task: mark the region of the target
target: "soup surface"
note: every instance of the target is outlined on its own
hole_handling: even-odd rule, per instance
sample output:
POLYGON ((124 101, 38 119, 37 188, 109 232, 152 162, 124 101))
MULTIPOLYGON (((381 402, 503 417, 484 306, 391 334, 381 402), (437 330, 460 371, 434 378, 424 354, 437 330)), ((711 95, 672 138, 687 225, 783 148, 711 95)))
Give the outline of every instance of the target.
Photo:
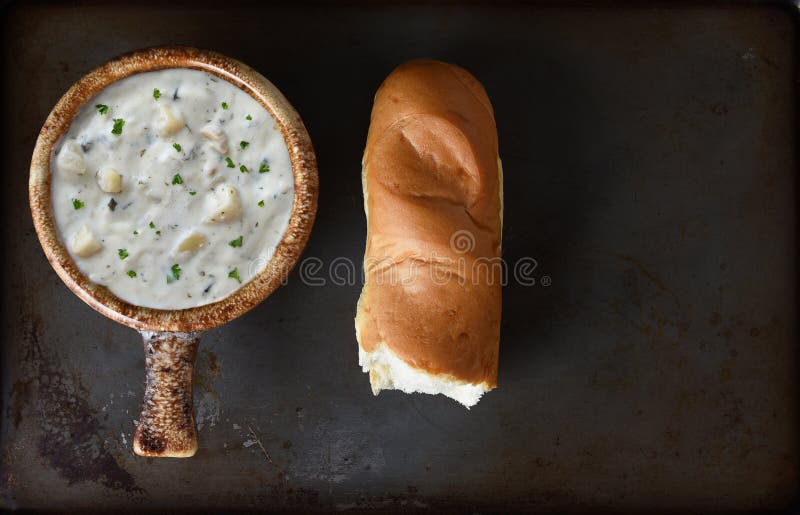
POLYGON ((58 229, 78 268, 94 282, 104 286, 121 299, 136 305, 162 309, 183 309, 211 303, 230 295, 264 268, 287 228, 294 196, 293 174, 285 140, 271 115, 248 93, 220 78, 198 70, 180 68, 137 74, 108 86, 79 110, 67 133, 55 147, 52 157, 52 202, 58 229))

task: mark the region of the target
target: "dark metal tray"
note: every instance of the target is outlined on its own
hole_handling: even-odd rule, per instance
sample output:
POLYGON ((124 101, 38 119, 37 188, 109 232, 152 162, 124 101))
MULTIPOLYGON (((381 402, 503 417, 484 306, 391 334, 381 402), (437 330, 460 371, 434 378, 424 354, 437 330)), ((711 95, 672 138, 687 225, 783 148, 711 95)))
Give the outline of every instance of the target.
POLYGON ((2 507, 59 510, 131 509, 420 510, 493 511, 522 510, 703 511, 792 509, 798 494, 796 10, 775 4, 660 4, 631 6, 355 4, 265 5, 232 3, 116 5, 72 2, 12 5, 4 12, 3 47, 2 308, 2 507), (321 260, 324 285, 314 285, 295 270, 287 284, 253 312, 208 334, 201 348, 195 391, 202 447, 190 461, 135 458, 130 443, 142 393, 143 359, 139 335, 93 312, 62 285, 40 251, 27 208, 28 163, 39 127, 60 95, 89 68, 130 49, 161 44, 186 44, 220 51, 248 63, 272 80, 300 110, 317 148, 321 187, 318 219, 305 256, 321 260), (326 273, 339 257, 360 264, 365 234, 359 169, 373 95, 393 66, 420 55, 461 63, 483 82, 495 106, 505 173, 505 257, 511 268, 533 257, 535 286, 513 278, 505 289, 499 387, 469 412, 446 398, 385 392, 375 399, 358 366, 353 321, 360 283, 334 280, 326 273))

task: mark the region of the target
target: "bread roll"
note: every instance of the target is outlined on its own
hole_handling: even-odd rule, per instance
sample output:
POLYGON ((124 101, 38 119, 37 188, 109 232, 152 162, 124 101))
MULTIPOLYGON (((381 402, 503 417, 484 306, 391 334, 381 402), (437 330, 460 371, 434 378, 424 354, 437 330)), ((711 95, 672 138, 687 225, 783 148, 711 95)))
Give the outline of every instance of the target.
POLYGON ((470 408, 485 392, 496 387, 501 313, 502 269, 501 265, 502 177, 493 109, 484 89, 476 79, 461 67, 436 61, 422 60, 403 64, 388 76, 376 94, 362 167, 362 177, 368 230, 364 265, 365 283, 357 306, 356 333, 359 344, 359 363, 369 375, 374 395, 385 389, 446 395, 470 408))

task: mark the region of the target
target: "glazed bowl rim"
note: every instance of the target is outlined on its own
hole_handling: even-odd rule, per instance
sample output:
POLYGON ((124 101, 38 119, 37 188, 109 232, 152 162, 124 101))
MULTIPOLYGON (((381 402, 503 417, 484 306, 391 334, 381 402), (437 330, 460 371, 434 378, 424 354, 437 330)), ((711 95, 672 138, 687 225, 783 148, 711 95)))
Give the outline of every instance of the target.
POLYGON ((114 58, 97 67, 79 79, 60 99, 48 116, 39 134, 31 161, 29 187, 31 213, 39 240, 49 262, 64 283, 80 298, 100 313, 116 321, 139 330, 176 331, 200 331, 223 324, 245 313, 260 303, 285 281, 303 251, 313 225, 317 204, 318 181, 316 159, 309 135, 299 115, 279 90, 258 72, 237 60, 212 51, 180 46, 161 46, 134 51, 114 58), (106 87, 132 75, 171 68, 184 68, 201 70, 219 77, 250 94, 274 119, 286 142, 294 177, 294 198, 291 215, 285 232, 265 267, 239 288, 226 297, 215 302, 191 308, 171 310, 139 306, 120 299, 107 288, 91 281, 78 267, 69 252, 58 230, 51 202, 51 155, 61 138, 68 132, 71 122, 85 104, 106 87))

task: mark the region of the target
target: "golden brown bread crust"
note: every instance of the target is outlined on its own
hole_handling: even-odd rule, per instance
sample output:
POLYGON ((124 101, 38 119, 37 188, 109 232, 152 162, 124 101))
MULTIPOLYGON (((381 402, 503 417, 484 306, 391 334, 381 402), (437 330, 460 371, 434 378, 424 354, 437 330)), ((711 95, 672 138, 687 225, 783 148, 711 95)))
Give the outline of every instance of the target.
POLYGON ((411 61, 395 69, 376 93, 364 158, 365 207, 369 218, 365 262, 365 285, 359 302, 356 324, 360 345, 365 352, 372 352, 381 342, 407 363, 426 372, 492 388, 496 386, 501 307, 501 191, 497 136, 492 106, 481 84, 461 67, 435 61, 411 61))

